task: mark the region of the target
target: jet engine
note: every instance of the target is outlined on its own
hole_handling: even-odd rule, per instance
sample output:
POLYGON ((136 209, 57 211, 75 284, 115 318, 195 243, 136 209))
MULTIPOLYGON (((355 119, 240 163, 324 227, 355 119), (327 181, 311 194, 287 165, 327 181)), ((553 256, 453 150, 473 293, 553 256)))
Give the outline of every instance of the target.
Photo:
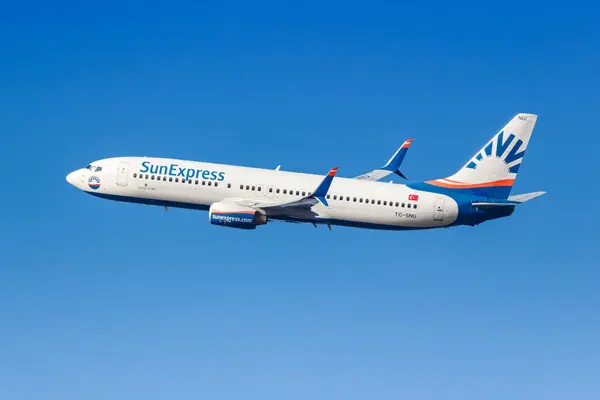
POLYGON ((252 208, 229 203, 217 202, 211 205, 209 209, 209 223, 217 225, 231 227, 242 229, 254 229, 259 225, 263 225, 267 223, 267 216, 263 213, 252 208))

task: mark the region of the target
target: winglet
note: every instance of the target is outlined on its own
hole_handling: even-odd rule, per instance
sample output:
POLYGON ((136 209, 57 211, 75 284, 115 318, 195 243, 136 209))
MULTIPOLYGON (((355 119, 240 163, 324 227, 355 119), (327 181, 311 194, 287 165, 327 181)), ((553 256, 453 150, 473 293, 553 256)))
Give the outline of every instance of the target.
POLYGON ((381 169, 383 170, 390 171, 396 174, 405 179, 407 179, 403 173, 398 170, 403 161, 406 155, 407 151, 411 144, 414 139, 407 139, 402 145, 394 154, 389 160, 381 169))
POLYGON ((331 177, 335 176, 335 173, 336 175, 338 168, 339 170, 339 167, 335 167, 331 169, 330 170, 328 174, 328 176, 332 176, 331 177))
POLYGON ((408 149, 412 143, 413 139, 407 139, 402 145, 393 155, 384 166, 379 169, 374 170, 368 173, 360 175, 354 178, 360 180, 374 181, 378 181, 384 178, 393 173, 405 179, 408 179, 406 177, 399 169, 404 159, 408 149))
POLYGON ((328 206, 326 198, 327 193, 330 187, 334 177, 340 167, 335 167, 330 170, 327 175, 319 185, 311 196, 315 198, 320 201, 323 205, 328 206))

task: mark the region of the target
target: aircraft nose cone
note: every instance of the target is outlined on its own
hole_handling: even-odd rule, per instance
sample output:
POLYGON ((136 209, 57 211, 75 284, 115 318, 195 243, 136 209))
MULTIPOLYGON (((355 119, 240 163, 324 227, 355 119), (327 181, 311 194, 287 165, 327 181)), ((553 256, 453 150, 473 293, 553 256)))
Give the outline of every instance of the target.
POLYGON ((68 183, 74 186, 77 186, 77 171, 73 171, 66 176, 66 179, 68 183))

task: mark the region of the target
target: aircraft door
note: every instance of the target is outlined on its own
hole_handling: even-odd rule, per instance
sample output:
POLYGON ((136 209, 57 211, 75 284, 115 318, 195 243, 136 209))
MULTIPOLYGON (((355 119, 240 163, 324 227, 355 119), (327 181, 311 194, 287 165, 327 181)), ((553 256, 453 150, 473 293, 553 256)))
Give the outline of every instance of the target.
POLYGON ((275 191, 275 187, 273 186, 268 186, 266 192, 267 197, 272 198, 274 197, 275 191))
POLYGON ((444 207, 444 198, 438 197, 435 199, 434 212, 434 218, 432 218, 436 221, 443 221, 444 207))
POLYGON ((257 189, 255 193, 256 193, 256 197, 260 197, 264 196, 264 189, 263 185, 257 185, 257 189))
POLYGON ((128 172, 128 163, 126 162, 120 162, 118 169, 117 181, 117 185, 122 186, 127 186, 128 172))

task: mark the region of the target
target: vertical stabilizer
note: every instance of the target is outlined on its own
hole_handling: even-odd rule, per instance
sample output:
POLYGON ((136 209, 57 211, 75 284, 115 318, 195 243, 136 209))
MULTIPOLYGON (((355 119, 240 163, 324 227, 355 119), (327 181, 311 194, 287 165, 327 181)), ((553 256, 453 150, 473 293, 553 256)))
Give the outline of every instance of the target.
POLYGON ((499 132, 476 154, 467 162, 465 166, 453 175, 447 178, 428 181, 426 183, 443 188, 460 190, 473 195, 502 199, 508 198, 522 162, 533 130, 537 120, 537 115, 521 113, 517 115, 499 132))

